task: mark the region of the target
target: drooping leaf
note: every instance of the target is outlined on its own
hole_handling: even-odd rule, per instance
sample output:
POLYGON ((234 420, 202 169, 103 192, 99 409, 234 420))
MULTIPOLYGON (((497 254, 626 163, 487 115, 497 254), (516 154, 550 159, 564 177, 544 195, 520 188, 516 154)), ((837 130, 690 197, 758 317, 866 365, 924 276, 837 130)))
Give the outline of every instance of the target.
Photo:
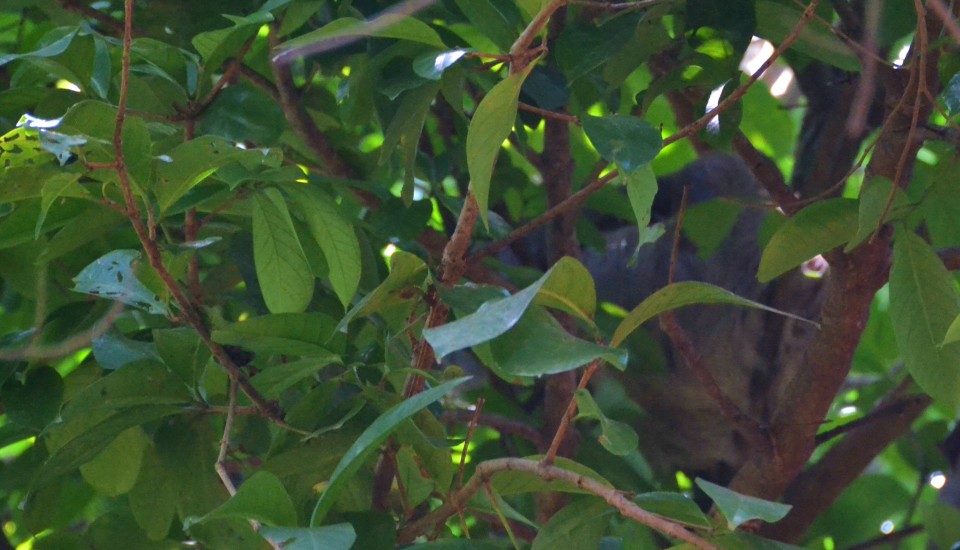
POLYGON ((709 520, 694 501, 679 493, 665 492, 653 492, 641 494, 634 498, 634 502, 640 507, 647 511, 696 528, 708 528, 712 525, 709 520))
POLYGON ((347 482, 400 424, 421 410, 443 397, 453 389, 470 379, 466 377, 450 381, 425 391, 401 402, 386 411, 367 427, 342 458, 331 476, 312 513, 310 525, 315 526, 321 522, 342 492, 347 482))
POLYGON ((314 289, 314 278, 307 259, 300 244, 284 198, 277 189, 269 188, 253 196, 253 235, 254 257, 258 281, 268 308, 274 313, 294 313, 304 311, 312 298, 314 289))
POLYGON ((581 121, 585 133, 599 153, 607 160, 615 164, 625 172, 630 173, 646 165, 656 157, 662 146, 662 138, 659 130, 640 118, 615 114, 602 117, 584 116, 581 121))
POLYGON ((765 500, 737 493, 731 490, 699 478, 695 482, 714 502, 727 519, 732 530, 750 520, 759 519, 769 523, 777 522, 784 517, 791 510, 792 506, 765 500))
POLYGON ((402 152, 404 169, 401 197, 405 205, 409 206, 413 202, 416 160, 419 149, 420 138, 429 109, 441 85, 438 80, 405 92, 397 111, 386 131, 381 149, 380 163, 383 163, 392 154, 395 147, 399 144, 402 152))
POLYGON ((625 456, 637 449, 639 444, 639 438, 634 430, 627 424, 608 418, 602 411, 587 389, 578 389, 575 394, 578 411, 578 418, 587 418, 599 421, 601 429, 600 443, 606 450, 615 455, 625 456))
POLYGON ((690 281, 671 284, 661 289, 650 296, 630 312, 617 328, 611 340, 611 346, 617 347, 637 328, 649 319, 666 311, 697 304, 724 304, 761 309, 802 321, 811 322, 802 318, 738 296, 726 290, 707 283, 690 281))
POLYGON ((906 367, 919 386, 936 400, 954 409, 960 408, 960 371, 956 368, 960 361, 960 347, 955 343, 943 345, 948 328, 960 312, 960 303, 950 275, 937 255, 920 237, 906 230, 898 230, 895 237, 893 260, 890 276, 890 309, 894 333, 906 367))
POLYGON ((46 58, 58 56, 67 50, 73 40, 78 35, 78 30, 74 30, 49 44, 31 52, 20 54, 14 54, 10 53, 0 55, 0 67, 15 60, 26 58, 46 58))
POLYGON ((103 256, 82 270, 74 279, 75 286, 73 290, 121 302, 155 314, 169 315, 170 311, 162 298, 142 284, 135 275, 138 268, 147 268, 140 263, 141 254, 134 250, 115 250, 103 256))
MULTIPOLYGON (((848 72, 860 72, 859 58, 845 42, 824 26, 809 23, 801 30, 798 40, 793 44, 793 49, 848 72)), ((793 32, 802 15, 801 11, 793 7, 770 0, 758 0, 756 4, 757 34, 777 44, 793 32)))
POLYGON ((758 279, 762 282, 767 282, 815 257, 847 242, 856 235, 859 224, 857 202, 849 199, 837 198, 815 203, 803 209, 781 226, 771 238, 763 251, 758 272, 758 279))
POLYGON ((598 548, 610 517, 614 514, 610 506, 602 499, 598 497, 582 497, 575 500, 556 513, 544 527, 540 529, 531 546, 531 550, 551 550, 557 548, 598 548))
POLYGON ((627 188, 628 196, 640 234, 638 241, 637 249, 648 242, 651 237, 655 239, 662 231, 654 236, 646 231, 651 218, 651 211, 657 190, 657 181, 652 169, 648 164, 632 171, 621 173, 621 179, 627 188), (644 235, 649 235, 646 239, 644 235))
POLYGON ((184 528, 188 529, 195 524, 217 519, 238 518, 257 521, 270 526, 291 526, 296 524, 297 516, 294 504, 280 480, 274 474, 261 469, 240 485, 235 495, 226 502, 202 517, 187 517, 184 522, 184 528))
POLYGON ((480 102, 469 125, 466 142, 466 150, 468 170, 471 178, 471 188, 478 204, 480 215, 486 225, 488 221, 488 205, 490 182, 496 160, 502 143, 508 136, 516 118, 520 89, 536 62, 531 62, 524 70, 511 75, 494 86, 480 102))
POLYGON ((260 534, 275 544, 281 544, 285 550, 350 550, 357 538, 354 528, 350 523, 340 523, 338 524, 308 528, 290 528, 266 527, 261 529, 260 534))
POLYGON ((328 196, 318 189, 299 185, 284 187, 290 195, 307 224, 313 236, 323 253, 329 269, 330 283, 342 304, 347 307, 356 291, 361 276, 361 261, 359 244, 352 225, 344 219, 336 203, 328 196))

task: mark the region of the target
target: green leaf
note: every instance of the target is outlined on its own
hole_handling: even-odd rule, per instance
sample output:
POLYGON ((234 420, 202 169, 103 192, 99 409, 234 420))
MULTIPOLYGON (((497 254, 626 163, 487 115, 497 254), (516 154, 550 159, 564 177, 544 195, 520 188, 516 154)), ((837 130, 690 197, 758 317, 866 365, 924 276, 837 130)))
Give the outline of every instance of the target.
POLYGON ((921 506, 923 520, 922 524, 936 548, 946 549, 951 548, 960 540, 960 512, 954 507, 946 503, 938 502, 930 502, 921 506))
POLYGON ((261 160, 265 163, 273 161, 268 156, 270 150, 246 150, 236 147, 230 142, 222 138, 211 136, 202 136, 181 144, 159 158, 157 162, 157 184, 153 190, 157 197, 162 213, 167 210, 189 190, 226 164, 243 159, 261 160))
POLYGON ((758 279, 762 282, 767 282, 820 254, 827 252, 850 240, 858 232, 858 202, 848 199, 836 198, 815 203, 803 209, 783 224, 771 238, 763 252, 758 271, 758 279))
POLYGON ((948 114, 952 116, 953 115, 960 111, 960 73, 958 73, 953 75, 941 94, 947 107, 948 114))
POLYGON ((101 257, 83 269, 73 280, 75 285, 72 290, 121 302, 155 314, 170 315, 170 311, 164 301, 155 293, 142 284, 135 275, 140 265, 141 253, 135 250, 115 250, 101 257))
POLYGON ((41 196, 41 213, 37 220, 34 238, 39 238, 43 223, 49 210, 54 203, 63 198, 68 197, 80 197, 87 198, 91 194, 77 182, 82 174, 61 172, 52 175, 44 181, 40 194, 41 196))
POLYGON ((268 11, 264 10, 255 12, 247 17, 243 17, 228 15, 223 15, 234 23, 232 27, 199 33, 192 39, 191 43, 204 60, 204 74, 209 75, 218 70, 223 62, 229 57, 236 54, 247 40, 254 36, 262 25, 272 22, 275 17, 268 11))
POLYGON ((29 58, 48 58, 58 56, 66 51, 79 31, 75 30, 51 43, 34 51, 22 54, 6 54, 0 55, 0 67, 15 60, 29 58))
POLYGON ((261 529, 260 534, 275 544, 281 545, 286 550, 350 550, 356 539, 356 533, 352 525, 347 522, 319 527, 307 528, 288 528, 266 527, 261 529))
POLYGON ((100 366, 106 370, 116 370, 130 363, 145 360, 161 360, 153 343, 132 340, 123 336, 111 329, 99 337, 92 340, 91 345, 94 356, 100 366))
POLYGON ((575 394, 578 410, 578 418, 589 418, 599 421, 601 429, 600 443, 606 450, 615 455, 625 456, 636 450, 639 444, 639 438, 634 430, 627 424, 608 418, 602 411, 587 389, 578 389, 575 394))
POLYGON ((153 340, 158 354, 170 370, 176 374, 190 387, 195 387, 205 367, 211 356, 211 352, 203 342, 195 330, 189 327, 180 327, 169 329, 157 329, 152 331, 153 340))
POLYGON ((546 281, 537 293, 534 303, 540 305, 563 311, 591 324, 596 308, 596 295, 595 284, 592 276, 585 266, 576 259, 569 257, 563 257, 552 267, 552 274, 546 281))
POLYGON ((328 358, 335 355, 327 345, 334 334, 334 326, 333 319, 323 313, 283 313, 254 317, 212 332, 212 339, 219 344, 238 346, 259 353, 297 355, 324 358, 328 358))
POLYGON ((581 118, 583 129, 593 145, 603 158, 615 164, 622 170, 629 173, 643 167, 652 161, 662 148, 661 132, 644 120, 636 117, 615 114, 603 117, 585 116, 581 118))
POLYGON ((199 121, 198 128, 201 133, 222 137, 235 142, 252 142, 262 146, 274 146, 284 129, 284 120, 282 111, 276 102, 261 90, 245 82, 240 82, 229 86, 219 93, 207 109, 203 113, 199 121))
POLYGON ((792 508, 792 506, 743 495, 726 488, 698 478, 694 481, 714 502, 727 519, 732 530, 750 520, 759 519, 769 523, 774 523, 785 517, 792 508))
POLYGON ((300 244, 283 196, 275 189, 269 188, 253 196, 253 236, 254 258, 258 280, 267 306, 272 313, 287 313, 304 311, 312 299, 314 287, 314 278, 307 259, 300 244))
POLYGON ((520 22, 519 10, 514 9, 512 2, 491 2, 491 0, 455 0, 456 5, 467 18, 473 28, 479 30, 482 35, 495 43, 503 53, 510 51, 511 46, 518 36, 518 30, 520 22))
POLYGON ((532 62, 522 71, 511 75, 494 86, 481 101, 474 113, 469 125, 466 142, 466 150, 468 170, 471 178, 471 188, 477 201, 482 220, 488 225, 488 202, 491 178, 495 162, 503 141, 508 137, 515 121, 517 112, 519 95, 522 84, 536 63, 532 62))
POLYGON ((133 364, 112 372, 77 391, 63 409, 61 416, 66 421, 78 420, 86 416, 93 416, 97 411, 111 413, 125 408, 149 405, 183 405, 191 402, 191 396, 180 380, 164 367, 155 363, 142 362, 133 364))
POLYGON ((361 271, 360 247, 353 226, 342 216, 340 208, 331 198, 314 186, 292 185, 285 187, 301 215, 306 222, 314 239, 320 247, 329 268, 330 283, 344 307, 348 307, 355 293, 360 279, 361 271))
MULTIPOLYGON (((515 471, 505 471, 498 474, 490 481, 497 493, 504 496, 552 491, 577 494, 587 494, 587 492, 573 484, 562 481, 546 481, 535 473, 515 471)), ((591 468, 567 458, 561 457, 556 457, 554 466, 593 480, 609 488, 614 487, 611 483, 591 468)), ((540 463, 543 458, 542 454, 524 458, 529 462, 540 463)))
POLYGON ((347 483, 366 461, 401 423, 444 396, 456 387, 467 381, 469 376, 444 383, 405 400, 386 411, 367 427, 342 458, 330 478, 313 511, 309 526, 314 526, 322 522, 324 518, 344 489, 347 483))
POLYGON ((101 452, 121 433, 129 428, 181 412, 181 407, 162 405, 146 405, 137 407, 130 407, 92 423, 85 430, 68 441, 54 451, 38 472, 34 480, 34 487, 40 487, 92 460, 101 452))
POLYGON ((257 521, 265 525, 278 526, 291 526, 297 523, 297 514, 292 500, 280 480, 274 474, 261 469, 240 485, 235 495, 222 505, 202 517, 191 516, 184 520, 184 530, 188 529, 193 525, 211 520, 229 518, 239 518, 257 521))
POLYGON ((488 343, 494 364, 488 365, 504 378, 540 376, 573 370, 601 357, 622 371, 627 362, 627 351, 614 349, 577 338, 571 334, 549 313, 537 306, 529 308, 510 330, 488 343))
POLYGON ((960 303, 950 274, 932 248, 916 235, 906 230, 898 230, 895 237, 893 259, 890 275, 890 309, 894 333, 906 367, 919 386, 933 398, 956 411, 960 405, 960 371, 956 368, 960 363, 960 348, 956 343, 941 346, 951 322, 960 314, 960 303))
POLYGON ((23 384, 12 378, 7 380, 0 391, 0 396, 6 417, 9 422, 28 428, 35 432, 41 431, 51 422, 57 418, 64 392, 64 383, 60 375, 55 369, 48 367, 39 367, 29 371, 23 384))
POLYGON ((413 199, 415 169, 420 138, 428 112, 440 87, 440 82, 430 82, 425 85, 406 92, 398 107, 395 115, 384 133, 384 140, 381 147, 380 164, 384 163, 393 152, 396 146, 400 144, 403 154, 404 162, 404 181, 401 196, 406 206, 410 205, 413 199))
POLYGON ((337 326, 337 331, 343 330, 354 318, 366 316, 378 312, 387 305, 399 292, 422 283, 427 273, 427 266, 419 257, 398 249, 390 258, 390 272, 385 280, 371 292, 355 304, 353 308, 347 313, 337 326))
POLYGON ((86 481, 99 492, 107 496, 114 497, 128 493, 134 486, 141 468, 141 462, 144 451, 149 446, 149 441, 140 427, 134 427, 121 432, 100 454, 80 467, 81 473, 86 481))
POLYGON ((651 217, 651 211, 658 188, 656 178, 650 165, 646 165, 635 170, 621 173, 621 178, 626 186, 629 199, 641 237, 638 241, 637 250, 649 240, 643 238, 651 217))
POLYGON ((446 69, 458 62, 470 49, 458 49, 441 52, 427 52, 416 57, 413 62, 413 69, 416 74, 428 80, 439 80, 446 69))
MULTIPOLYGON (((848 72, 859 72, 861 68, 858 56, 837 36, 829 29, 822 25, 814 24, 806 24, 792 48, 818 60, 848 72)), ((770 0, 758 0, 756 4, 757 34, 775 43, 779 43, 793 32, 802 15, 801 10, 770 0)))
POLYGON ((711 528, 711 522, 694 501, 679 493, 663 492, 643 493, 634 498, 634 502, 641 508, 647 511, 695 528, 711 528))
POLYGON ((376 24, 349 17, 341 18, 333 21, 325 26, 283 43, 276 47, 280 57, 292 50, 305 49, 308 53, 314 45, 340 38, 357 37, 368 37, 391 38, 426 44, 441 49, 447 49, 446 45, 434 29, 422 21, 407 16, 401 13, 383 14, 376 24))
POLYGON ((880 220, 887 208, 887 203, 893 190, 893 184, 888 178, 876 177, 864 182, 859 202, 858 230, 856 234, 844 248, 845 253, 850 252, 875 233, 882 224, 896 214, 896 210, 905 206, 907 202, 906 196, 898 190, 895 195, 886 219, 880 220))
POLYGON ((484 303, 473 313, 449 323, 435 328, 428 328, 423 331, 423 336, 433 348, 437 358, 441 359, 450 353, 488 341, 506 332, 515 326, 541 289, 550 278, 554 268, 551 268, 534 283, 510 296, 484 303))
POLYGON ((582 497, 573 501, 551 517, 548 523, 540 529, 531 546, 531 550, 552 550, 558 548, 601 548, 601 539, 606 530, 609 520, 614 514, 613 510, 603 499, 596 497, 582 497))
POLYGON ((627 315, 617 328, 611 340, 611 346, 618 347, 632 332, 646 321, 663 312, 695 304, 724 304, 761 309, 795 319, 817 325, 810 321, 789 313, 774 309, 766 305, 743 298, 719 287, 707 283, 690 281, 671 284, 659 290, 647 298, 627 315))
POLYGON ((259 373, 251 379, 251 383, 261 394, 270 399, 277 398, 286 390, 304 379, 313 375, 329 365, 341 364, 340 357, 331 354, 328 358, 309 358, 270 366, 259 373))
POLYGON ((141 459, 141 469, 134 485, 128 494, 131 511, 138 524, 152 541, 165 538, 171 526, 179 499, 179 485, 173 475, 162 462, 154 446, 146 446, 141 459))

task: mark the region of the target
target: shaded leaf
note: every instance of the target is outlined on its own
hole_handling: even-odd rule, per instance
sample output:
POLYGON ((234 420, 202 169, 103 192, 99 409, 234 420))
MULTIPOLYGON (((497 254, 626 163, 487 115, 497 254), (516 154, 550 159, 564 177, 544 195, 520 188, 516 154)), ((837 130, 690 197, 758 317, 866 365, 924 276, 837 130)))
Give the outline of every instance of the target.
POLYGON ((695 482, 714 502, 727 519, 732 529, 737 527, 750 520, 759 519, 769 523, 777 522, 784 517, 791 510, 792 506, 769 501, 737 493, 731 490, 699 478, 695 482))
POLYGON ((858 202, 849 199, 837 198, 815 203, 805 208, 784 223, 774 234, 764 249, 758 271, 758 279, 762 282, 767 282, 820 254, 827 252, 848 241, 858 232, 858 202))
POLYGON ((724 289, 707 283, 689 281, 671 284, 659 290, 647 298, 627 315, 617 328, 611 340, 611 346, 617 347, 635 330, 646 321, 666 311, 697 304, 724 304, 761 309, 817 325, 801 317, 769 307, 763 304, 740 297, 724 289))
MULTIPOLYGON (((509 496, 508 495, 554 491, 567 493, 586 494, 587 492, 573 484, 562 481, 546 481, 535 473, 515 471, 498 472, 492 479, 491 483, 499 495, 509 496)), ((611 483, 598 473, 587 466, 563 457, 555 457, 554 466, 593 480, 609 488, 614 487, 611 483)), ((541 454, 523 458, 531 462, 538 463, 544 458, 541 454)))
POLYGON ((578 389, 575 394, 578 410, 578 418, 589 418, 599 421, 601 429, 601 435, 598 440, 606 450, 615 455, 625 456, 636 450, 639 444, 639 438, 633 428, 626 424, 609 418, 604 414, 587 389, 578 389))
POLYGON ((607 527, 607 523, 614 513, 611 507, 602 499, 598 497, 582 497, 573 501, 551 517, 548 523, 540 529, 531 546, 531 550, 552 550, 556 548, 599 548, 601 539, 607 527))
POLYGON ((665 492, 652 492, 641 494, 634 498, 634 502, 641 508, 647 511, 696 528, 710 528, 711 522, 694 501, 679 493, 665 492))
POLYGON ((71 43, 78 33, 78 30, 73 30, 68 34, 45 46, 31 52, 20 54, 4 54, 0 55, 0 67, 15 60, 27 58, 46 58, 58 56, 67 50, 71 43))
POLYGON ((162 462, 155 448, 148 445, 143 452, 140 471, 135 483, 128 495, 131 511, 138 524, 152 541, 165 538, 170 529, 179 499, 179 487, 173 475, 162 462))
POLYGON ((890 309, 895 337, 907 369, 921 388, 935 399, 955 410, 960 406, 960 371, 956 368, 960 361, 960 347, 956 344, 941 345, 953 320, 960 314, 960 303, 950 274, 932 248, 916 235, 906 230, 897 230, 894 244, 893 263, 890 274, 890 309))
POLYGON ((314 287, 314 277, 299 241, 284 199, 278 190, 269 188, 253 196, 253 236, 254 260, 258 279, 265 303, 272 313, 287 313, 304 311, 312 298, 314 287))
POLYGON ((347 482, 400 424, 421 410, 443 397, 453 389, 468 380, 469 376, 450 381, 411 397, 388 409, 366 428, 342 458, 331 476, 312 513, 310 525, 314 526, 321 522, 342 492, 347 482))
POLYGON ((355 304, 353 308, 347 313, 337 326, 338 331, 343 330, 355 318, 369 315, 377 312, 386 305, 397 292, 422 283, 427 273, 427 265, 418 257, 398 249, 390 258, 390 272, 385 280, 371 292, 355 304))
POLYGON ((882 220, 893 186, 889 179, 881 177, 876 177, 866 181, 863 185, 859 201, 858 229, 856 234, 843 249, 845 253, 850 252, 876 232, 880 226, 896 213, 896 209, 904 206, 907 201, 906 196, 898 190, 894 197, 894 201, 890 208, 886 219, 882 220))
POLYGON ((28 371, 26 378, 22 384, 16 379, 8 379, 0 392, 4 412, 8 421, 23 427, 30 428, 32 432, 38 432, 42 430, 51 422, 57 418, 64 392, 64 383, 60 375, 55 369, 48 367, 39 367, 28 371))
POLYGON ((658 154, 662 146, 661 132, 644 120, 636 117, 616 114, 602 117, 586 116, 581 118, 583 129, 593 145, 603 158, 615 164, 623 171, 629 173, 639 169, 651 162, 658 154))
MULTIPOLYGON (((821 25, 807 24, 801 31, 799 37, 792 48, 823 62, 849 72, 860 72, 859 58, 842 40, 827 28, 821 25)), ((770 0, 758 0, 756 4, 757 34, 775 43, 779 43, 793 32, 802 15, 799 9, 770 0)))
POLYGON ((157 314, 169 315, 170 311, 163 300, 139 281, 135 273, 140 265, 141 252, 133 250, 115 250, 105 255, 86 267, 73 279, 75 286, 73 290, 121 302, 157 314))
POLYGON ((369 36, 383 38, 391 38, 426 44, 441 49, 446 49, 446 45, 434 29, 425 23, 401 13, 383 14, 377 24, 372 25, 368 22, 349 17, 337 19, 324 26, 281 44, 276 49, 281 52, 278 57, 295 50, 303 49, 309 52, 313 46, 325 42, 336 45, 335 39, 369 36))
POLYGON ((294 504, 280 480, 274 474, 260 469, 240 485, 235 495, 226 502, 202 517, 189 517, 184 520, 184 529, 188 529, 195 524, 217 519, 232 518, 239 518, 257 521, 264 524, 274 526, 287 526, 296 524, 297 516, 294 504))
POLYGON ((99 492, 105 495, 113 497, 127 493, 133 488, 141 468, 141 462, 144 451, 149 446, 149 441, 139 426, 122 431, 100 454, 80 467, 81 473, 86 481, 99 492))

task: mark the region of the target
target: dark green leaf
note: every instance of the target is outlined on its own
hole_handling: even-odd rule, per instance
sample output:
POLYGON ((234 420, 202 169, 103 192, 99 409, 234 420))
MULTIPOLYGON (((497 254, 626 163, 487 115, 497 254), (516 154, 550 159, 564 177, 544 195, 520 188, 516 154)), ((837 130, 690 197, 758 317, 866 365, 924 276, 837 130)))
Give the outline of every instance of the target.
POLYGON ((60 407, 64 392, 64 384, 59 372, 49 367, 40 367, 29 371, 23 384, 15 379, 8 380, 3 386, 0 395, 7 420, 18 425, 38 432, 42 430, 57 417, 60 407))
POLYGON ((635 117, 615 114, 602 117, 584 116, 581 120, 584 131, 598 152, 607 160, 615 164, 622 170, 629 173, 639 169, 651 162, 658 154, 662 146, 661 132, 642 119, 635 117))
POLYGON ((321 522, 343 491, 347 482, 400 424, 421 410, 443 397, 453 389, 470 379, 466 377, 444 383, 405 400, 386 411, 367 427, 342 458, 329 480, 325 489, 317 503, 311 516, 310 525, 314 526, 321 522))
POLYGON ((848 241, 858 232, 858 209, 857 202, 849 199, 837 198, 815 203, 803 209, 779 228, 764 249, 758 272, 758 279, 762 282, 767 282, 820 254, 827 252, 848 241))
MULTIPOLYGON (((821 25, 807 24, 802 30, 793 48, 818 60, 849 72, 860 72, 860 64, 858 56, 836 35, 829 29, 821 25)), ((791 34, 800 20, 802 13, 799 9, 771 0, 756 0, 757 34, 777 44, 791 34)))
POLYGON ((960 306, 951 276, 935 252, 919 237, 907 230, 898 230, 895 238, 893 260, 890 276, 890 309, 894 333, 906 367, 918 385, 935 399, 954 409, 960 408, 960 371, 956 368, 960 361, 960 347, 955 343, 942 345, 951 322, 960 314, 960 306))
POLYGON ((159 540, 165 537, 169 531, 176 512, 176 508, 179 498, 179 488, 173 475, 163 463, 154 447, 148 446, 143 452, 140 471, 135 483, 128 495, 131 510, 138 524, 151 540, 159 540))
POLYGON ((310 302, 314 289, 314 277, 299 241, 284 199, 278 190, 269 188, 253 196, 253 236, 254 258, 258 280, 267 306, 274 313, 287 313, 304 311, 310 302))
POLYGON ((784 517, 791 510, 792 506, 769 501, 740 494, 726 488, 701 479, 697 478, 696 483, 714 502, 727 519, 732 529, 737 527, 750 520, 759 519, 769 523, 777 522, 784 517))
POLYGON ((47 58, 57 56, 65 52, 79 31, 74 30, 73 31, 51 43, 32 52, 21 54, 6 54, 0 55, 0 67, 17 59, 30 58, 47 58))
POLYGON ((149 441, 139 426, 122 431, 100 454, 80 467, 84 479, 100 493, 108 496, 115 497, 129 492, 137 479, 141 468, 141 462, 144 451, 149 445, 149 441))
POLYGON ((551 550, 557 548, 599 548, 601 539, 614 512, 606 502, 597 497, 582 497, 573 501, 551 517, 549 522, 538 533, 531 546, 531 550, 551 550))

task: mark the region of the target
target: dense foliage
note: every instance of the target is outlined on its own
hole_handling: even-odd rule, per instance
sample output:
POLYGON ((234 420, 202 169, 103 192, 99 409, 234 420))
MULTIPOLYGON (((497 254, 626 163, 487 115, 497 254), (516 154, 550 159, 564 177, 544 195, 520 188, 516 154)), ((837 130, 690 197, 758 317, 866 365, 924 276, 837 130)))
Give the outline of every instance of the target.
POLYGON ((960 300, 952 271, 960 267, 960 208, 954 113, 960 109, 960 27, 949 2, 734 0, 407 0, 111 0, 4 0, 0 6, 0 478, 4 548, 374 549, 410 545, 434 548, 765 548, 797 543, 830 549, 860 544, 950 548, 960 537, 960 512, 949 499, 960 432, 953 432, 960 395, 960 300), (605 252, 625 234, 622 255, 605 252))

